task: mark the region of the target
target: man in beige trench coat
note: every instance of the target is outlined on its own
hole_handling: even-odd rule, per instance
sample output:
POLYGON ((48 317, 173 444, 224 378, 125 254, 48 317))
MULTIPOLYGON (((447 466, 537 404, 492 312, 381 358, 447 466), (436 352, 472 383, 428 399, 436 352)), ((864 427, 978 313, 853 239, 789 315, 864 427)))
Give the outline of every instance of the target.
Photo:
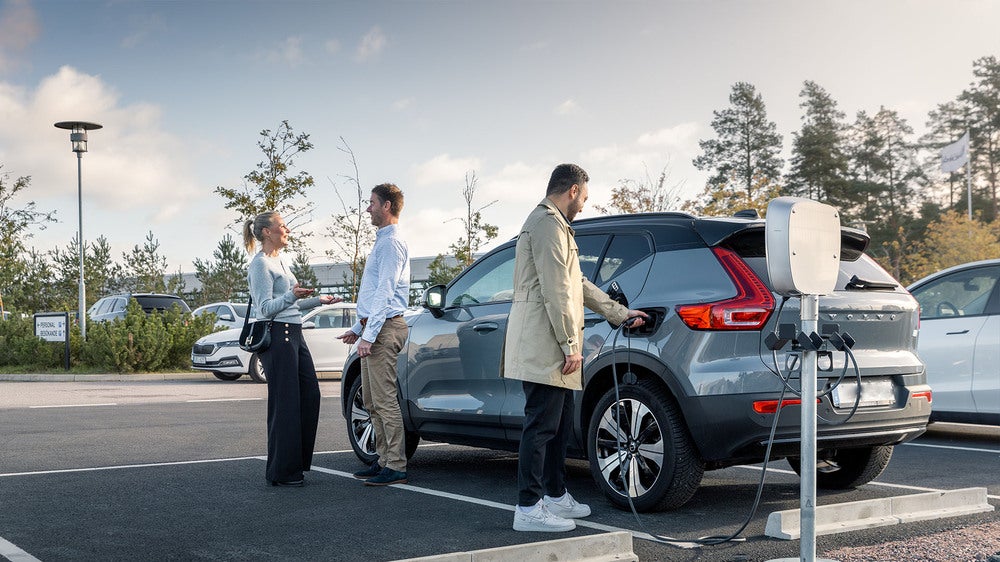
POLYGON ((513 303, 509 317, 504 350, 503 377, 522 381, 525 395, 525 417, 519 450, 518 471, 519 494, 512 527, 519 531, 568 531, 576 528, 572 519, 589 516, 590 507, 576 501, 565 488, 565 456, 573 421, 573 391, 582 389, 584 305, 616 325, 634 317, 634 328, 642 325, 644 313, 621 306, 583 276, 579 263, 578 250, 570 223, 582 208, 588 196, 588 174, 576 164, 561 164, 552 172, 545 197, 529 215, 521 229, 516 246, 513 303))

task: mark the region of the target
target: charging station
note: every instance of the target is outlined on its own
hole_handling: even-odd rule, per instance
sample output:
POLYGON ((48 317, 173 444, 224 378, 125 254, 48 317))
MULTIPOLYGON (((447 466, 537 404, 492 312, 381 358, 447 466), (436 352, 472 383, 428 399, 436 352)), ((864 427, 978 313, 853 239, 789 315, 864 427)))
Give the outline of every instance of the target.
MULTIPOLYGON (((815 397, 817 393, 817 341, 822 345, 822 337, 816 334, 818 327, 819 297, 833 292, 839 272, 841 235, 839 213, 834 207, 808 199, 793 197, 779 197, 769 203, 766 216, 766 256, 768 272, 773 287, 780 295, 800 298, 800 318, 801 330, 797 339, 803 347, 800 378, 801 404, 800 469, 800 561, 811 562, 816 561, 816 533, 815 529, 817 437, 817 410, 815 397)), ((781 562, 797 560, 790 558, 771 561, 781 562)))

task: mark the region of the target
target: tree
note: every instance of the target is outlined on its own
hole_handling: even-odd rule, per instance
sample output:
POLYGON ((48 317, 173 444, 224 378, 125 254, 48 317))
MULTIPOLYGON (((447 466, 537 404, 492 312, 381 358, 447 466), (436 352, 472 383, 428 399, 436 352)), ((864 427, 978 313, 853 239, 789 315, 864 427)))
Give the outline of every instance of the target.
POLYGON ((899 278, 904 284, 908 284, 927 275, 948 267, 968 262, 994 258, 1000 255, 1000 222, 986 223, 977 217, 970 221, 965 213, 950 211, 941 215, 938 221, 932 223, 927 227, 925 235, 914 244, 899 278))
POLYGON ((159 254, 159 242, 155 238, 151 230, 145 238, 146 242, 141 246, 135 245, 130 253, 123 253, 124 270, 128 285, 129 292, 139 293, 144 292, 163 293, 167 290, 164 278, 167 267, 166 258, 159 254))
POLYGON ((295 258, 292 265, 292 272, 298 282, 302 287, 315 288, 318 286, 319 282, 315 273, 309 262, 309 255, 304 251, 300 250, 295 253, 295 258))
POLYGON ((749 203, 759 200, 762 192, 774 191, 778 186, 783 161, 779 156, 782 146, 782 140, 773 121, 768 120, 764 102, 752 84, 739 82, 734 85, 729 98, 731 108, 713 112, 714 117, 711 124, 718 138, 699 141, 703 154, 694 160, 694 166, 700 170, 713 172, 701 197, 702 207, 709 207, 713 203, 719 208, 723 196, 739 190, 745 192, 745 201, 749 203))
POLYGON ((55 221, 54 212, 46 212, 38 211, 33 200, 22 206, 14 206, 14 199, 21 192, 30 187, 31 176, 21 176, 11 181, 11 176, 0 167, 0 304, 10 309, 30 311, 20 297, 28 268, 26 243, 32 236, 31 228, 45 229, 46 223, 55 221))
POLYGON ((681 184, 667 185, 669 177, 668 165, 664 165, 657 179, 651 178, 646 168, 644 180, 620 179, 617 186, 612 189, 611 200, 607 206, 595 205, 595 209, 602 214, 627 214, 647 212, 662 212, 679 206, 680 200, 678 195, 681 184))
MULTIPOLYGON (((84 266, 84 276, 86 291, 86 306, 88 307, 104 296, 128 290, 129 285, 125 279, 125 273, 120 265, 113 262, 109 243, 105 236, 100 236, 95 242, 85 247, 84 266)), ((53 282, 58 301, 61 309, 75 310, 78 303, 79 271, 79 245, 78 238, 74 237, 63 251, 57 247, 49 252, 55 276, 53 282)))
POLYGON ((970 111, 969 131, 972 148, 970 152, 974 174, 985 186, 985 195, 990 204, 984 217, 988 220, 993 220, 1000 215, 998 204, 998 184, 1000 184, 1000 60, 994 55, 983 57, 973 62, 973 73, 976 80, 959 95, 959 100, 967 104, 970 111))
POLYGON ((205 261, 196 258, 193 263, 196 271, 196 277, 202 285, 200 300, 200 304, 206 304, 219 301, 233 301, 236 295, 245 295, 247 291, 247 284, 248 264, 246 254, 233 237, 227 233, 220 241, 213 253, 214 261, 205 261))
POLYGON ((827 92, 815 82, 806 81, 800 94, 803 101, 800 105, 805 111, 802 117, 802 129, 793 135, 791 167, 787 183, 790 194, 829 203, 837 207, 846 199, 848 158, 844 150, 843 132, 845 127, 843 121, 845 114, 837 109, 837 104, 827 92))
POLYGON ((478 180, 474 171, 469 171, 465 177, 465 186, 462 192, 466 210, 466 216, 460 219, 463 225, 464 231, 457 241, 448 246, 455 259, 455 265, 450 265, 444 254, 439 254, 429 265, 429 281, 431 285, 448 282, 475 261, 475 253, 479 251, 483 245, 497 236, 499 231, 497 226, 485 222, 482 217, 482 211, 496 203, 497 199, 475 209, 473 201, 478 187, 478 180))
POLYGON ((870 250, 895 277, 899 276, 908 244, 914 239, 915 227, 912 217, 918 203, 914 188, 915 182, 924 176, 917 162, 917 145, 909 140, 914 131, 896 112, 883 107, 873 118, 860 111, 853 129, 850 146, 852 183, 850 199, 855 205, 841 211, 845 215, 868 225, 872 240, 870 250))
MULTIPOLYGON (((295 134, 288 121, 284 119, 274 133, 269 129, 261 130, 258 146, 266 157, 253 170, 244 176, 245 182, 241 189, 216 187, 215 192, 227 200, 224 208, 236 210, 238 216, 233 225, 240 225, 262 212, 277 211, 291 228, 307 223, 314 203, 305 199, 307 190, 315 184, 312 176, 303 170, 292 176, 295 158, 313 148, 307 133, 295 134)), ((310 233, 296 233, 291 240, 292 247, 297 248, 310 233)))
POLYGON ((350 194, 351 204, 346 203, 342 194, 335 182, 331 181, 343 212, 332 215, 333 223, 327 230, 327 236, 333 240, 334 248, 326 252, 332 259, 350 264, 350 273, 344 275, 344 285, 343 298, 350 302, 356 302, 357 294, 367 255, 374 244, 375 236, 375 229, 365 211, 369 202, 365 192, 361 187, 358 164, 355 155, 345 139, 340 137, 342 145, 337 148, 347 155, 354 174, 341 176, 353 187, 350 194))

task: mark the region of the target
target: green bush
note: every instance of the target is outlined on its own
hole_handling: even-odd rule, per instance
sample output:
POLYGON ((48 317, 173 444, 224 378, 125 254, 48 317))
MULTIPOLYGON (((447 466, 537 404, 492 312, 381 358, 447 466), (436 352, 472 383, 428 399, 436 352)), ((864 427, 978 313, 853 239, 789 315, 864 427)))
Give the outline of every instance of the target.
POLYGON ((120 373, 129 373, 139 371, 155 371, 166 365, 168 352, 172 344, 169 333, 161 317, 155 314, 147 315, 137 301, 133 299, 128 304, 124 318, 106 322, 95 322, 88 325, 87 341, 84 345, 82 354, 84 362, 100 369, 113 370, 120 373))
POLYGON ((178 307, 173 307, 162 315, 162 320, 170 337, 171 344, 165 359, 165 366, 169 368, 187 369, 191 367, 190 357, 193 346, 196 340, 216 330, 215 326, 216 318, 215 314, 205 314, 198 316, 193 316, 188 313, 182 313, 178 307))
POLYGON ((8 320, 0 321, 0 366, 24 367, 42 369, 49 369, 62 367, 65 344, 60 342, 49 342, 35 336, 33 318, 23 318, 12 316, 8 320))

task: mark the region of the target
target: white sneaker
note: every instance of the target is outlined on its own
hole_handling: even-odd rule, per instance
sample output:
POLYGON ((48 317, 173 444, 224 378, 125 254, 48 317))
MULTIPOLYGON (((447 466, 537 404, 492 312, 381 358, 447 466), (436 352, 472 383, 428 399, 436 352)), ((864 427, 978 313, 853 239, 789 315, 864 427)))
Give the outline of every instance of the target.
POLYGON ((513 526, 514 531, 559 532, 573 531, 576 526, 574 521, 557 516, 548 511, 545 506, 544 502, 540 502, 527 512, 522 511, 519 507, 515 507, 513 526))
POLYGON ((577 502, 568 491, 559 499, 552 498, 546 495, 543 499, 543 502, 548 511, 554 515, 563 518, 570 519, 587 517, 591 514, 591 510, 588 505, 577 502))

